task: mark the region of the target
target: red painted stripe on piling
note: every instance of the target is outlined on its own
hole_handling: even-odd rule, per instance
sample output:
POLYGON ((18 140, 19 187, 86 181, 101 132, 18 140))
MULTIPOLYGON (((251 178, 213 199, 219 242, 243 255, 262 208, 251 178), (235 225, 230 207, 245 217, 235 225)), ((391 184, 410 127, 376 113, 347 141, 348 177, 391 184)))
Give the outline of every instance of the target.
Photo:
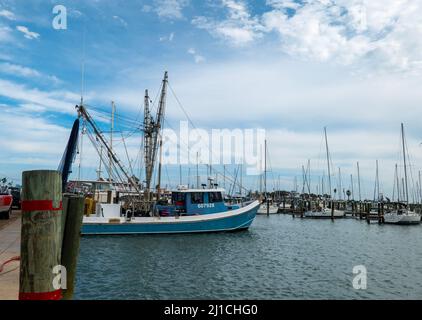
POLYGON ((60 201, 60 204, 58 208, 54 208, 52 200, 25 200, 21 202, 22 210, 23 211, 59 211, 63 209, 62 205, 62 201, 60 201))
POLYGON ((62 298, 62 293, 61 289, 52 292, 36 293, 19 293, 19 300, 61 300, 62 298))

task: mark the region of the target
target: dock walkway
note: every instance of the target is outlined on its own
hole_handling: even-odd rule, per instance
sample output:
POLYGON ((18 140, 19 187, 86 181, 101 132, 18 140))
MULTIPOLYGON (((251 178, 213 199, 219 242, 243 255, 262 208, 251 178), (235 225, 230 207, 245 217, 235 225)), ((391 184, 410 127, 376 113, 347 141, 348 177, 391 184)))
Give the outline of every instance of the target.
MULTIPOLYGON (((20 255, 21 212, 18 211, 14 211, 10 220, 0 220, 0 269, 2 264, 12 258, 20 255)), ((4 266, 3 270, 0 274, 0 300, 18 300, 19 284, 19 261, 12 261, 4 266)))

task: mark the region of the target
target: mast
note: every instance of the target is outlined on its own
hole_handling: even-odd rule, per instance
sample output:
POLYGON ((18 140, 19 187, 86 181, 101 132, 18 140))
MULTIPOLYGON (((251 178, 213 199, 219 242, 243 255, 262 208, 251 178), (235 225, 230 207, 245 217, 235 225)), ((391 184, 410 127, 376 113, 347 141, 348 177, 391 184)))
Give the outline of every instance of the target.
POLYGON ((407 171, 406 164, 405 140, 404 133, 404 126, 402 122, 401 125, 402 140, 403 154, 404 169, 405 179, 405 190, 406 194, 405 195, 407 204, 409 204, 408 189, 407 171))
POLYGON ((395 186, 397 183, 397 202, 400 202, 400 187, 398 173, 398 166, 396 162, 395 167, 394 185, 393 190, 393 198, 394 200, 394 194, 395 196, 394 192, 395 186))
POLYGON ((266 202, 267 216, 269 216, 269 201, 267 193, 267 140, 265 140, 265 149, 264 156, 265 162, 264 179, 265 196, 266 202))
POLYGON ((92 128, 96 136, 101 144, 106 148, 106 152, 111 155, 112 159, 117 166, 122 172, 129 182, 139 194, 141 193, 137 184, 133 179, 133 178, 128 172, 118 157, 116 153, 112 151, 109 144, 104 136, 96 125, 94 121, 83 105, 80 106, 76 106, 78 111, 79 116, 84 118, 84 119, 92 128))
MULTIPOLYGON (((158 110, 157 115, 156 127, 157 135, 159 138, 159 143, 160 153, 158 178, 157 191, 157 200, 159 200, 161 193, 161 180, 162 158, 162 144, 163 146, 162 136, 161 131, 162 133, 163 124, 165 113, 166 100, 168 80, 168 72, 166 71, 164 75, 164 78, 162 82, 162 89, 160 97, 158 110)), ((154 150, 156 150, 157 139, 155 139, 154 144, 154 150)))
POLYGON ((376 174, 375 179, 374 196, 374 202, 377 201, 379 201, 379 173, 378 164, 378 160, 376 160, 376 174))
POLYGON ((353 176, 352 174, 350 175, 351 181, 351 190, 352 200, 354 200, 354 185, 353 176))
POLYGON ((358 180, 358 184, 359 198, 359 202, 361 202, 361 190, 360 177, 360 173, 359 162, 357 162, 357 168, 358 180))
POLYGON ((310 159, 308 159, 308 164, 307 171, 308 173, 307 180, 308 194, 311 194, 311 168, 310 159))
POLYGON ((330 161, 329 158, 329 150, 328 145, 327 134, 326 127, 324 127, 325 140, 326 148, 327 163, 328 169, 328 174, 329 192, 330 198, 332 198, 332 194, 331 179, 330 161))
POLYGON ((153 121, 151 116, 150 111, 149 105, 150 101, 148 90, 145 90, 144 105, 144 157, 146 176, 145 175, 146 188, 145 192, 146 196, 146 201, 150 201, 150 194, 152 174, 153 170, 152 155, 152 143, 153 125, 153 121))
POLYGON ((113 138, 114 124, 114 120, 116 108, 113 100, 111 103, 111 121, 110 140, 110 150, 111 150, 109 154, 109 182, 112 182, 112 162, 113 144, 113 138))
POLYGON ((160 133, 159 151, 159 159, 158 174, 158 178, 156 190, 157 190, 157 198, 156 196, 157 201, 160 200, 161 196, 161 183, 162 165, 162 138, 160 133))
POLYGON ((267 174, 266 176, 267 170, 267 141, 265 140, 264 158, 264 192, 266 199, 267 197, 267 174))
POLYGON ((260 184, 260 192, 262 195, 263 191, 263 182, 262 163, 263 158, 262 155, 262 146, 261 144, 260 151, 260 182, 259 180, 260 184))
POLYGON ((343 192, 342 187, 341 172, 340 166, 338 169, 339 175, 339 191, 338 189, 339 193, 339 200, 343 200, 343 195, 342 197, 343 192))
POLYGON ((196 165, 197 181, 197 189, 199 189, 200 180, 199 175, 199 152, 197 152, 196 155, 196 165))

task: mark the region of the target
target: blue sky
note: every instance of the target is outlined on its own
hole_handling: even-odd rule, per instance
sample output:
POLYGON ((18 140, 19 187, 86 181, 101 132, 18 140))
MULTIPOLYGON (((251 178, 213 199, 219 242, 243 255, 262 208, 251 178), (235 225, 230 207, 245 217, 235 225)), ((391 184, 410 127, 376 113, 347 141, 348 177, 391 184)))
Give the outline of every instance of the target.
MULTIPOLYGON (((420 126, 422 93, 420 89, 422 64, 422 1, 393 0, 381 1, 349 0, 317 0, 313 1, 271 0, 254 1, 240 0, 195 1, 191 0, 85 1, 46 1, 0 0, 0 137, 0 174, 19 181, 22 170, 57 167, 75 114, 74 107, 79 101, 81 88, 81 63, 85 61, 85 103, 105 111, 110 111, 110 101, 115 100, 119 113, 135 119, 143 100, 144 89, 149 87, 152 97, 156 95, 164 71, 169 70, 171 85, 197 127, 206 128, 266 128, 273 175, 281 178, 283 186, 290 189, 295 175, 300 179, 302 164, 311 159, 316 181, 324 165, 321 144, 323 126, 328 126, 331 153, 335 167, 342 167, 343 181, 350 181, 349 174, 356 174, 356 161, 360 161, 367 195, 371 198, 375 167, 375 159, 379 159, 383 191, 391 192, 395 164, 398 160, 400 122, 404 122, 415 176, 420 169, 422 132, 420 126), (68 15, 68 30, 56 30, 52 28, 53 7, 58 4, 65 5, 68 15)), ((167 119, 175 127, 184 117, 174 98, 170 94, 167 119)), ((96 158, 86 143, 85 177, 95 177, 96 158)), ((132 159, 137 158, 140 135, 128 142, 132 159)), ((169 168, 170 180, 178 180, 176 170, 169 168)), ((251 178, 245 182, 256 189, 257 179, 251 178)))

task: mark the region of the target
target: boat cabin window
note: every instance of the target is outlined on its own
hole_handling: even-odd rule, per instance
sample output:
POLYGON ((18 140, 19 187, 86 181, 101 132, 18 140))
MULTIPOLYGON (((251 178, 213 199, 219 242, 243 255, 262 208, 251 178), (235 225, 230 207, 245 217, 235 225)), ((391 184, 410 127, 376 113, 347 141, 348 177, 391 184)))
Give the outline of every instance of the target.
POLYGON ((223 202, 222 196, 221 192, 210 192, 209 195, 209 201, 210 203, 223 202))
POLYGON ((191 193, 191 203, 194 204, 200 204, 204 203, 204 193, 202 192, 195 192, 191 193))
POLYGON ((172 193, 172 203, 176 205, 185 205, 186 194, 184 193, 172 193))

